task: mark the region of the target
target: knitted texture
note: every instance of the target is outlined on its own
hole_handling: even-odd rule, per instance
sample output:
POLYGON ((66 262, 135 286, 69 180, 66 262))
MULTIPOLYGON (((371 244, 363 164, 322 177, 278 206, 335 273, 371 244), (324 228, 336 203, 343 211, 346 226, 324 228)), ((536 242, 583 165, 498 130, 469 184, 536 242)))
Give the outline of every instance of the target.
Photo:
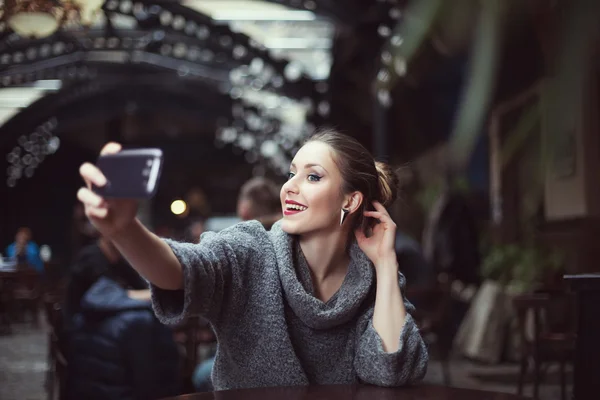
MULTIPOLYGON (((217 233, 209 232, 203 234, 199 244, 180 243, 165 239, 182 265, 184 276, 184 289, 177 291, 163 290, 151 284, 153 306, 158 317, 164 324, 175 324, 192 315, 201 315, 211 322, 218 339, 218 347, 213 373, 214 390, 274 386, 367 383, 382 386, 399 386, 420 381, 427 370, 428 353, 412 315, 407 314, 400 338, 399 350, 393 353, 385 352, 380 338, 372 324, 376 284, 373 265, 355 242, 350 249, 351 260, 346 277, 338 292, 325 303, 315 297, 308 267, 295 237, 282 231, 279 222, 268 232, 256 221, 241 223, 217 233)), ((399 273, 399 284, 403 293, 406 279, 399 273)), ((415 308, 404 298, 407 313, 415 308)))

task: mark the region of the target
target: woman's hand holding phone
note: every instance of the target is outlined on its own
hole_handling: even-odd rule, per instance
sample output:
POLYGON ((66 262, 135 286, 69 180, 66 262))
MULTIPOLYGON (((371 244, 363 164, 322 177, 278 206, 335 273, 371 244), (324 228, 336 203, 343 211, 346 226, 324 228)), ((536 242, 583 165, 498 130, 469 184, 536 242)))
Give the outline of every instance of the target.
MULTIPOLYGON (((113 238, 121 232, 125 230, 134 223, 140 201, 133 199, 114 198, 108 199, 104 198, 92 191, 92 184, 98 187, 102 187, 106 185, 107 179, 97 167, 90 163, 84 163, 80 168, 80 174, 86 183, 86 187, 80 188, 77 194, 77 198, 83 203, 86 215, 94 226, 102 235, 113 238)), ((101 155, 114 154, 121 151, 121 145, 117 143, 112 142, 105 145, 101 151, 101 155)))

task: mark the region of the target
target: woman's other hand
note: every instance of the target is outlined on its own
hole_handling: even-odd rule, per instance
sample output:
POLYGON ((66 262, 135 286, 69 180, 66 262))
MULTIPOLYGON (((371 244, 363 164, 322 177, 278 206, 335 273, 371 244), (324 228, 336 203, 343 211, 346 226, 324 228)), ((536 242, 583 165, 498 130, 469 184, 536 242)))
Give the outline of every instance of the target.
POLYGON ((360 228, 354 232, 359 246, 362 250, 373 263, 376 269, 380 266, 390 264, 396 264, 395 242, 396 232, 396 225, 385 208, 381 203, 374 201, 373 204, 376 211, 364 211, 365 217, 378 219, 379 223, 375 224, 369 237, 368 238, 360 228))

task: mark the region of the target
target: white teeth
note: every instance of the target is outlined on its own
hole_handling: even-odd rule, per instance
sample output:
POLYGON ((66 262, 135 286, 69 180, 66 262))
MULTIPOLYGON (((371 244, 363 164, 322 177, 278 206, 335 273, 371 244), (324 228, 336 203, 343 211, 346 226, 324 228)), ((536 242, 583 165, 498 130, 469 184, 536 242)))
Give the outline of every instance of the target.
POLYGON ((307 209, 307 207, 302 206, 294 204, 287 204, 286 207, 289 210, 296 210, 303 211, 307 209))

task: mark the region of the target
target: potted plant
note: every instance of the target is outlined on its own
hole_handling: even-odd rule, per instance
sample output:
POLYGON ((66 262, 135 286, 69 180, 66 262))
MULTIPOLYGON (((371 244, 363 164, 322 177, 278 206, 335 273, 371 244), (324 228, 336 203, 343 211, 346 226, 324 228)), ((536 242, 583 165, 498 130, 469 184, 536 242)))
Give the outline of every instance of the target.
POLYGON ((555 251, 545 252, 536 246, 520 246, 515 244, 492 246, 482 262, 481 273, 484 281, 475 297, 459 331, 455 343, 458 350, 467 357, 490 363, 496 363, 500 361, 506 343, 505 334, 510 327, 513 314, 511 297, 517 294, 537 289, 542 286, 548 276, 554 274, 562 265, 562 256, 555 251))
POLYGON ((561 270, 564 264, 564 257, 562 253, 555 250, 547 251, 536 246, 521 246, 514 244, 495 246, 489 251, 482 264, 481 272, 484 279, 496 282, 503 287, 509 293, 516 294, 531 291, 538 289, 561 270))

